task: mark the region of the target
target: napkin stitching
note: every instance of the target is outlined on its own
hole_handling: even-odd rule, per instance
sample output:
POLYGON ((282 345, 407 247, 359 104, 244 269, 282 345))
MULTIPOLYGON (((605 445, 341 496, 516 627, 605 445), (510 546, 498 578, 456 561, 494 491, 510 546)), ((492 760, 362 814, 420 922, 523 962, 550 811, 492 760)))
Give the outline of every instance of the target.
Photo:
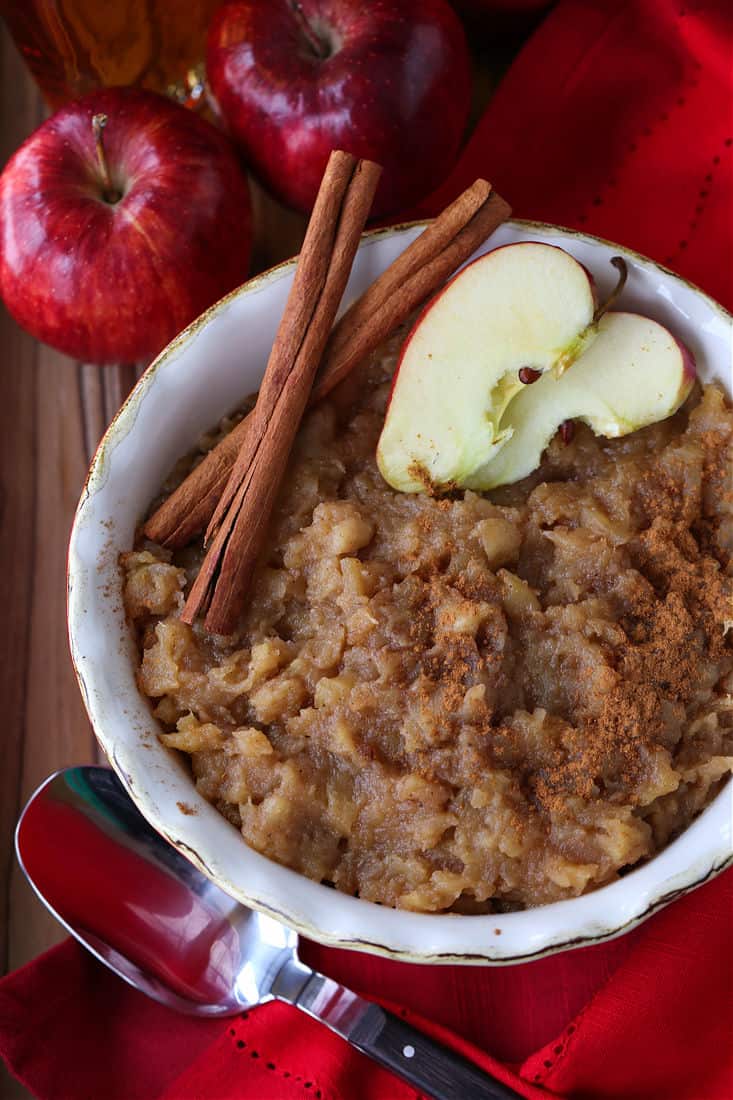
POLYGON ((729 137, 723 140, 722 147, 723 153, 714 154, 711 160, 712 166, 705 176, 703 183, 699 191, 693 217, 689 220, 687 237, 680 240, 677 249, 662 261, 667 265, 673 263, 679 256, 680 252, 685 250, 688 246, 690 237, 697 231, 700 217, 704 212, 717 169, 721 166, 722 156, 729 152, 733 144, 733 137, 729 137))
MULTIPOLYGON (((590 998, 556 1039, 550 1041, 527 1057, 518 1072, 520 1078, 534 1085, 545 1083, 553 1070, 557 1069, 577 1041, 586 1017, 597 1000, 619 971, 617 967, 606 976, 605 980, 597 987, 590 998), (543 1065, 531 1075, 527 1073, 540 1058, 543 1065), (548 1056, 551 1050, 552 1057, 548 1056)), ((632 956, 637 949, 636 945, 632 950, 632 956)))
POLYGON ((581 1017, 586 1012, 588 1005, 578 1015, 573 1022, 567 1026, 557 1039, 550 1044, 529 1056, 519 1073, 520 1078, 534 1085, 541 1084, 546 1081, 547 1077, 552 1070, 556 1068, 566 1055, 577 1033, 581 1017), (543 1067, 529 1077, 525 1075, 525 1069, 528 1063, 540 1056, 551 1044, 554 1058, 544 1058, 543 1067))
MULTIPOLYGON (((266 1069, 280 1076, 286 1084, 287 1088, 296 1090, 299 1096, 304 1093, 315 1100, 327 1100, 334 1095, 331 1089, 325 1090, 322 1084, 316 1079, 315 1075, 310 1075, 306 1078, 289 1070, 282 1070, 274 1060, 270 1059, 262 1063, 266 1069)), ((236 1054, 240 1054, 247 1050, 251 1059, 259 1060, 261 1056, 261 1051, 251 1047, 248 1041, 242 1038, 236 1027, 230 1027, 227 1033, 236 1054)), ((240 1022, 246 1021, 249 1017, 249 1012, 243 1012, 240 1017, 240 1022)))
MULTIPOLYGON (((666 110, 660 112, 653 121, 648 121, 646 125, 636 132, 634 136, 627 141, 626 148, 628 153, 636 154, 643 139, 652 137, 657 128, 670 121, 670 114, 674 112, 675 108, 682 109, 686 104, 686 91, 696 88, 699 84, 697 74, 702 67, 699 61, 693 59, 692 63, 695 70, 695 75, 683 80, 674 104, 666 110)), ((611 175, 598 190, 594 197, 578 216, 577 221, 578 225, 585 226, 592 215, 591 208, 600 208, 604 203, 604 195, 618 187, 618 180, 611 175)), ((664 259, 665 264, 671 264, 677 252, 664 259)), ((680 241, 678 249, 687 247, 687 241, 680 241)), ((696 228, 696 222, 690 222, 690 229, 696 228)), ((698 207, 696 212, 701 214, 702 208, 698 207)), ((708 175, 707 180, 711 181, 712 177, 708 175)))
MULTIPOLYGON (((533 1085, 544 1085, 548 1077, 566 1057, 577 1040, 585 1019, 595 1003, 617 974, 619 968, 615 967, 595 990, 590 998, 560 1033, 557 1037, 528 1055, 517 1072, 521 1079, 533 1085), (539 1060, 543 1060, 541 1067, 531 1072, 539 1060)), ((631 952, 632 957, 639 945, 635 945, 631 952)), ((628 964, 627 958, 620 966, 628 964)))

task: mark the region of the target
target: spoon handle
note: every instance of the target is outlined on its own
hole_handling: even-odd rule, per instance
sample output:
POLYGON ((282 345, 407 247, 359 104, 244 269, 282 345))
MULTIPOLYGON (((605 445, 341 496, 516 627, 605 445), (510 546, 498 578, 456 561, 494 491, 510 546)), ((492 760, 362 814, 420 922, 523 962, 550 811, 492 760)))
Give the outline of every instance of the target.
POLYGON ((520 1096, 515 1091, 486 1074, 467 1061, 379 1006, 362 998, 338 983, 293 960, 293 968, 285 967, 291 973, 279 975, 272 992, 280 998, 288 1001, 325 1024, 359 1050, 436 1100, 454 1100, 458 1097, 474 1100, 506 1100, 520 1096))

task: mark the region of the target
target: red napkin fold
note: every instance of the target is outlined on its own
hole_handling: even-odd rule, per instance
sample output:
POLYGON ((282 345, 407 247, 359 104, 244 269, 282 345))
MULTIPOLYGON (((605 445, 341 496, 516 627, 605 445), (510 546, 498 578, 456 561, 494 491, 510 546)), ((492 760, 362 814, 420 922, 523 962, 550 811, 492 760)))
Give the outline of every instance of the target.
MULTIPOLYGON (((731 307, 733 303, 733 73, 733 27, 728 0, 678 3, 653 0, 564 0, 545 19, 507 74, 447 183, 417 213, 434 213, 478 175, 487 176, 512 203, 517 216, 553 221, 608 237, 668 264, 731 307)), ((730 949, 733 872, 727 872, 616 941, 505 969, 415 966, 304 944, 306 961, 372 998, 389 997, 393 1009, 509 1083, 523 1096, 604 1100, 729 1100, 733 1094, 733 966, 730 949)), ((287 1006, 270 1004, 232 1021, 204 1021, 178 1016, 134 992, 69 941, 0 982, 0 1051, 13 1071, 43 1100, 377 1100, 414 1100, 416 1092, 369 1062, 328 1031, 287 1006)))
MULTIPOLYGON (((730 924, 733 908, 733 872, 729 871, 680 900, 620 940, 527 964, 499 969, 413 966, 306 944, 307 961, 375 999, 399 992, 399 1002, 381 1002, 530 1098, 566 1097, 583 1100, 729 1100, 733 1093, 730 924), (519 1051, 528 1036, 544 1033, 542 1046, 508 1065, 491 1056, 502 1051, 519 1051), (564 1014, 582 988, 586 994, 593 982, 598 987, 584 1008, 564 1014)), ((322 1026, 287 1005, 270 1004, 225 1022, 182 1017, 139 994, 106 970, 73 941, 67 941, 0 982, 0 1052, 16 1075, 38 1096, 48 1100, 366 1100, 417 1100, 415 1090, 376 1066, 322 1026)))
POLYGON ((517 217, 541 220, 580 229, 636 249, 685 276, 731 309, 733 300, 733 19, 730 0, 564 0, 546 18, 508 71, 448 180, 416 213, 436 213, 476 176, 485 175, 511 204, 517 217))

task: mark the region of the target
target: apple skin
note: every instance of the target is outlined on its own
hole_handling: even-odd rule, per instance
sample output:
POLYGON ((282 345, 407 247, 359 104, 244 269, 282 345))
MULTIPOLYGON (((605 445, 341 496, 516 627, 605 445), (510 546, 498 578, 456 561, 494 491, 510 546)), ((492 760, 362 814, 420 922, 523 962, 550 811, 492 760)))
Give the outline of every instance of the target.
MULTIPOLYGON (((468 263, 452 276, 438 292, 423 305, 403 343, 390 387, 385 413, 389 410, 397 381, 398 376, 409 342, 426 316, 460 276, 471 266, 480 262, 487 253, 485 253, 468 263)), ((594 276, 587 266, 576 260, 587 276, 590 291, 595 308, 598 304, 598 291, 594 276)), ((523 247, 534 242, 523 241, 499 246, 491 250, 494 255, 505 249, 523 247)))
POLYGON ((215 13, 208 35, 207 74, 211 90, 230 131, 266 187, 282 201, 307 213, 312 207, 330 150, 336 147, 380 163, 384 170, 371 215, 376 218, 408 207, 438 186, 454 164, 467 123, 471 97, 471 68, 465 36, 458 17, 445 0, 304 0, 299 6, 294 0, 232 0, 215 13), (307 37, 315 33, 332 53, 320 59, 307 37))
POLYGON ((640 315, 608 310, 626 282, 626 268, 615 256, 612 262, 621 272, 617 287, 599 311, 592 273, 565 250, 542 242, 525 241, 495 248, 464 267, 423 310, 406 339, 395 372, 375 458, 382 476, 396 491, 441 493, 456 488, 485 491, 523 478, 539 465, 543 450, 565 420, 583 420, 598 436, 619 437, 672 415, 688 397, 697 373, 691 352, 664 325, 640 315))
POLYGON ((687 346, 679 340, 677 340, 682 357, 684 366, 683 373, 683 388, 685 391, 685 400, 698 377, 696 362, 693 354, 687 346))
POLYGON ((423 308, 402 346, 387 402, 384 427, 377 447, 377 463, 384 479, 400 492, 441 491, 463 483, 474 469, 487 463, 492 452, 502 446, 503 437, 500 423, 505 409, 516 393, 524 389, 518 373, 523 366, 543 371, 555 368, 560 354, 571 359, 583 346, 582 337, 591 327, 597 304, 596 283, 587 268, 563 249, 541 242, 523 241, 497 247, 465 265, 423 308), (491 362, 494 347, 505 350, 505 323, 512 338, 512 356, 498 365, 491 362), (541 300, 546 317, 541 325, 527 310, 528 303, 541 300), (505 291, 510 297, 497 309, 497 302, 505 291), (427 345, 428 334, 436 343, 427 345))
MULTIPOLYGON (((403 343, 391 382, 385 410, 385 415, 389 410, 395 390, 400 370, 410 341, 426 316, 461 275, 474 264, 480 262, 486 254, 485 253, 468 263, 452 276, 438 292, 423 305, 403 343)), ((586 274, 594 305, 598 306, 598 294, 596 282, 590 270, 580 261, 576 261, 586 274)), ((492 250, 494 255, 503 249, 520 247, 534 242, 517 242, 510 244, 502 245, 492 250)))
POLYGON ((15 153, 0 176, 0 293, 13 317, 35 337, 74 358, 101 364, 147 360, 159 352, 183 327, 247 276, 251 247, 251 212, 248 186, 229 142, 210 124, 163 97, 149 92, 111 87, 67 105, 40 126, 15 153), (118 202, 107 202, 93 136, 92 116, 101 112, 108 117, 103 139, 111 181, 122 195, 118 202))

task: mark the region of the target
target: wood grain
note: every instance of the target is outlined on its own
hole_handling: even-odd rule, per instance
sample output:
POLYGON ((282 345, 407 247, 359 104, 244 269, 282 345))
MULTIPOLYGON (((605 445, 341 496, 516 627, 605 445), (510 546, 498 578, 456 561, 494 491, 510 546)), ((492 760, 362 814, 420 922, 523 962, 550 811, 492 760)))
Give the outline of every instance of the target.
MULTIPOLYGON (((76 363, 39 344, 19 329, 0 305, 0 344, 4 353, 4 391, 0 409, 0 590, 6 614, 7 637, 0 669, 0 687, 6 707, 0 799, 0 867, 3 887, 0 908, 0 948, 3 968, 14 969, 63 936, 61 930, 35 899, 15 863, 11 844, 15 820, 28 795, 51 771, 72 763, 96 759, 95 744, 69 661, 65 621, 65 572, 68 535, 88 462, 109 418, 136 374, 131 368, 106 372, 76 363)), ((0 159, 2 163, 44 117, 44 105, 5 34, 0 43, 0 82, 3 111, 0 126, 0 159)))

